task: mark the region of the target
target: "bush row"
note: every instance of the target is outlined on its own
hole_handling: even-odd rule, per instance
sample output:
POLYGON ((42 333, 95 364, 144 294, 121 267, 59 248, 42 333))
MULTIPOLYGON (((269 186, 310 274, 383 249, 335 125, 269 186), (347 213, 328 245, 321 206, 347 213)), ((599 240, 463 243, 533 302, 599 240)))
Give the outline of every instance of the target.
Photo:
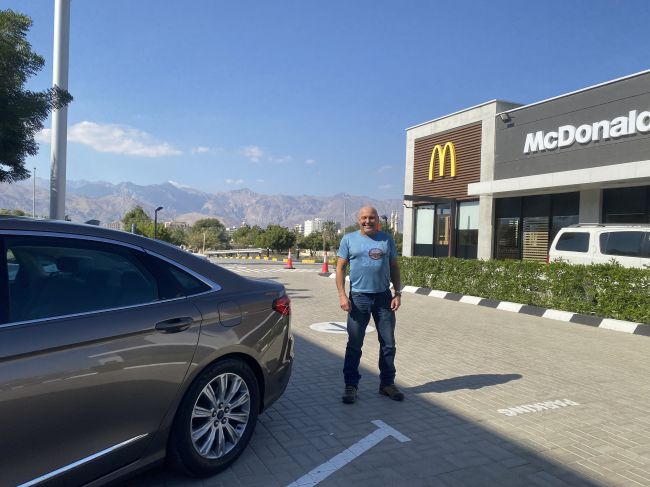
POLYGON ((399 257, 402 281, 403 285, 422 287, 503 301, 507 301, 597 316, 650 324, 650 269, 639 269, 625 268, 617 264, 575 265, 559 262, 549 264, 528 261, 472 260, 455 258, 399 257))

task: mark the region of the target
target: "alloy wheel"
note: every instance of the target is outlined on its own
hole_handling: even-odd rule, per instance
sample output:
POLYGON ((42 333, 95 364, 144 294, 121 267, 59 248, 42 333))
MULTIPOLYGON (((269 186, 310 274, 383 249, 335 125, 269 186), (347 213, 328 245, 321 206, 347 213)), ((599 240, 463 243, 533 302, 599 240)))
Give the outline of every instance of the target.
POLYGON ((206 385, 198 396, 193 408, 190 421, 191 429, 191 439, 194 447, 198 454, 207 459, 218 459, 230 452, 239 442, 246 428, 250 417, 251 399, 247 384, 240 376, 234 373, 224 373, 217 376, 206 385))

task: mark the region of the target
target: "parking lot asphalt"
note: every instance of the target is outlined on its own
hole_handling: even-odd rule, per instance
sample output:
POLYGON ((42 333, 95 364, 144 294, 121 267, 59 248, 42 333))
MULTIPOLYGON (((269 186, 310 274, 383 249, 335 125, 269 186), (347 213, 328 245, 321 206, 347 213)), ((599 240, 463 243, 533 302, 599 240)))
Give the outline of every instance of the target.
POLYGON ((285 395, 259 418, 257 429, 249 447, 231 468, 214 477, 202 480, 185 478, 162 466, 122 483, 126 486, 372 486, 381 485, 430 486, 650 486, 650 353, 650 338, 586 326, 577 326, 554 320, 414 294, 404 294, 397 319, 397 385, 407 394, 404 402, 395 402, 378 394, 378 346, 375 332, 365 338, 358 403, 350 405, 341 404, 342 366, 347 334, 319 332, 309 327, 317 323, 344 323, 347 315, 339 309, 334 280, 320 277, 317 268, 306 266, 290 271, 277 264, 221 263, 247 277, 272 279, 284 283, 292 299, 292 325, 296 341, 294 372, 285 395))

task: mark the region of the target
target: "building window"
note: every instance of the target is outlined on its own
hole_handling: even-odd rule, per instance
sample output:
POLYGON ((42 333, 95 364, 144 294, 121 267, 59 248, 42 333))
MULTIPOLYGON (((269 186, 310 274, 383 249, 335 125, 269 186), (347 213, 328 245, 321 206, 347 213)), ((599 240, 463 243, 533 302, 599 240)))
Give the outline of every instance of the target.
POLYGON ((616 188, 603 190, 603 223, 650 223, 650 186, 644 186, 642 187, 616 188))
POLYGON ((467 202, 459 202, 457 208, 458 217, 456 226, 457 230, 456 249, 456 256, 463 258, 476 258, 477 254, 478 242, 479 212, 479 201, 471 201, 467 202))
POLYGON ((450 205, 436 205, 436 214, 435 237, 435 245, 449 246, 451 216, 450 205))
POLYGON ((434 213, 435 210, 433 205, 430 206, 426 206, 418 207, 416 213, 416 232, 415 245, 433 245, 433 235, 434 213))
POLYGON ((519 227, 520 223, 520 219, 518 218, 497 218, 496 231, 496 238, 495 259, 520 259, 520 232, 519 227))

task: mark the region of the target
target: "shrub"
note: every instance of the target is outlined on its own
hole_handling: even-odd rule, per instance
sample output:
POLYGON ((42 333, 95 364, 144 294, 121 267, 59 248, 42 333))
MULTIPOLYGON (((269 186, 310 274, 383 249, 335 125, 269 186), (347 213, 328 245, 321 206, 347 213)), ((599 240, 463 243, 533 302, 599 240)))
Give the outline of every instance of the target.
POLYGON ((547 264, 539 262, 508 260, 503 261, 493 260, 486 261, 452 258, 398 257, 403 284, 487 298, 604 317, 650 324, 650 269, 625 268, 617 264, 575 265, 559 262, 547 264))

